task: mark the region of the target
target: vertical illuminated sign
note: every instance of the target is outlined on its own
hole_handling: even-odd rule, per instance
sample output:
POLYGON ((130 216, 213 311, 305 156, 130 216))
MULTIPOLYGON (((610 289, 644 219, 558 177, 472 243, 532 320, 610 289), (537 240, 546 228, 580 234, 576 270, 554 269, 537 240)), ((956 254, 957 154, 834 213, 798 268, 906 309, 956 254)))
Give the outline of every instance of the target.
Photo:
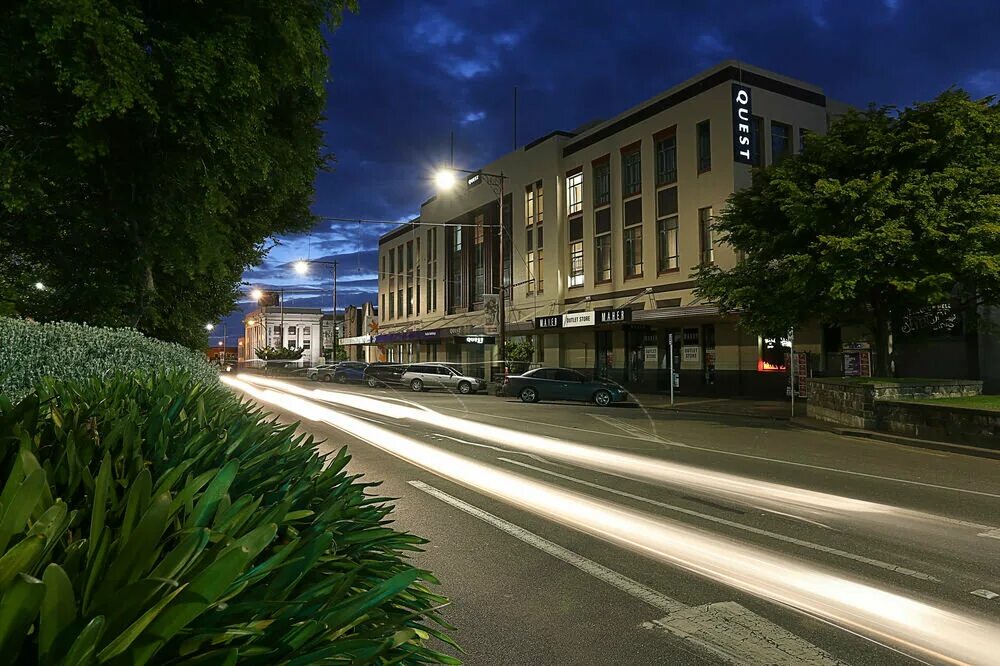
POLYGON ((750 89, 737 83, 732 83, 732 90, 734 160, 739 163, 749 164, 753 162, 751 151, 752 141, 751 133, 752 129, 752 118, 751 95, 750 89))

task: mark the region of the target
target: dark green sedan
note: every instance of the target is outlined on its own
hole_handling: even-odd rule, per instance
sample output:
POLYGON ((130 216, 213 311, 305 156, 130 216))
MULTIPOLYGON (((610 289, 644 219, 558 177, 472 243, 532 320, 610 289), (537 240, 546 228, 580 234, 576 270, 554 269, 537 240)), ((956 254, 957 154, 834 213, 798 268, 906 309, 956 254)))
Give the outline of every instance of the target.
POLYGON ((614 403, 624 402, 629 399, 628 392, 613 383, 596 380, 590 380, 577 371, 563 368, 538 368, 519 375, 508 376, 504 382, 504 393, 509 396, 518 397, 524 402, 531 403, 543 400, 556 400, 592 402, 600 406, 608 406, 614 403))

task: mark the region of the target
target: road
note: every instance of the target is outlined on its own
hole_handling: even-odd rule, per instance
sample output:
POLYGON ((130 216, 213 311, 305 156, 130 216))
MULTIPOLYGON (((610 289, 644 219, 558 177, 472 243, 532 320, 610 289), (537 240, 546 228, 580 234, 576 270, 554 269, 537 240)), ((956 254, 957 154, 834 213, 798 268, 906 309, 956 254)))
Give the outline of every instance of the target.
POLYGON ((301 429, 323 440, 326 449, 350 446, 352 470, 384 483, 379 492, 396 499, 396 527, 431 539, 415 563, 434 572, 453 605, 445 611, 470 664, 832 664, 995 663, 1000 646, 1000 598, 987 598, 1000 589, 1000 461, 803 430, 769 421, 566 403, 523 404, 512 399, 322 385, 247 377, 233 387, 249 393, 285 421, 303 420, 301 429))

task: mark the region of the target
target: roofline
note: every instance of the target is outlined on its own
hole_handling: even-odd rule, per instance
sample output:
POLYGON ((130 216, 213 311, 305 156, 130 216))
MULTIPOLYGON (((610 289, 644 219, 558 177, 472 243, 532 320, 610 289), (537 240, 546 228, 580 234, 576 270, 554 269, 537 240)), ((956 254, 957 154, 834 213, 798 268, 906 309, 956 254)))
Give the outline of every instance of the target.
POLYGON ((729 60, 705 71, 653 98, 581 134, 578 138, 563 149, 564 158, 593 144, 726 82, 734 81, 780 94, 822 107, 826 107, 826 97, 820 88, 733 60, 729 60))
POLYGON ((408 231, 410 231, 420 223, 420 218, 419 216, 400 224, 400 226, 380 236, 378 244, 380 246, 386 242, 390 241, 402 235, 408 231))

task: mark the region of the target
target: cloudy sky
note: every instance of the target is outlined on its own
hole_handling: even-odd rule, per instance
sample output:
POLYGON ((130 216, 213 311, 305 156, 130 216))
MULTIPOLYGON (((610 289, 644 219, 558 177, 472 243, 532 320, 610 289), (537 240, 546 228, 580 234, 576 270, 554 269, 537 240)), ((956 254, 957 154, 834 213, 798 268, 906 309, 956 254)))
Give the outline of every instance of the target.
MULTIPOLYGON (((950 86, 962 86, 977 96, 1000 92, 1000 54, 993 40, 1000 11, 995 0, 800 0, 758 2, 634 0, 616 3, 606 0, 490 2, 486 0, 378 2, 361 0, 360 14, 349 15, 329 39, 330 73, 327 118, 323 124, 328 148, 337 156, 334 171, 317 176, 314 213, 324 216, 394 222, 411 219, 432 190, 428 175, 449 157, 451 132, 455 132, 455 165, 475 168, 510 150, 513 144, 512 108, 513 87, 519 88, 518 141, 522 145, 555 129, 571 129, 591 120, 610 117, 725 59, 737 59, 821 86, 829 96, 861 107, 870 103, 903 105, 930 98, 950 86)), ((274 285, 316 293, 303 295, 300 304, 330 307, 330 275, 327 269, 303 278, 291 271, 289 262, 303 257, 339 260, 339 306, 375 299, 377 237, 394 226, 326 221, 317 224, 312 233, 280 239, 264 264, 244 275, 250 285, 274 285)), ((235 325, 242 317, 235 312, 229 321, 235 325)))

